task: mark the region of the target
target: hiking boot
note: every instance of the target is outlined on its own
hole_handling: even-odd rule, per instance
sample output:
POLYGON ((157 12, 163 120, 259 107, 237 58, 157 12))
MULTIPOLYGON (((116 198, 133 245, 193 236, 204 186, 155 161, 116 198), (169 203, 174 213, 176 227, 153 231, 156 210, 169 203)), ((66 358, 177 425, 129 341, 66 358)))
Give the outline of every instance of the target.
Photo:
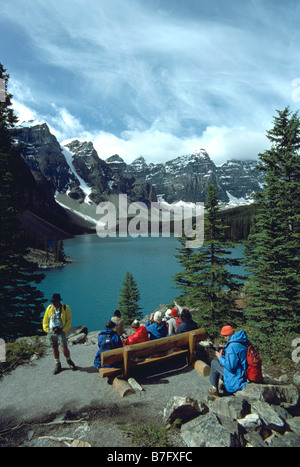
POLYGON ((61 363, 57 363, 53 372, 54 375, 58 374, 59 372, 60 374, 61 368, 61 363))
POLYGON ((77 369, 76 365, 74 363, 70 358, 68 361, 67 359, 67 362, 69 366, 72 370, 72 371, 76 371, 77 369))

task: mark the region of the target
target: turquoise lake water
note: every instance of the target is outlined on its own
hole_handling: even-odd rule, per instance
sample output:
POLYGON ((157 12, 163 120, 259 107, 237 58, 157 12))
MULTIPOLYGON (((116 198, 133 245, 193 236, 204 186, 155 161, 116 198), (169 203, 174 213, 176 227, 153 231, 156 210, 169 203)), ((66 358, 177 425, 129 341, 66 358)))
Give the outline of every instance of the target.
MULTIPOLYGON (((88 327, 89 332, 103 329, 105 323, 118 307, 118 297, 126 272, 132 273, 137 284, 141 296, 140 305, 144 315, 150 314, 161 304, 170 303, 180 294, 178 290, 174 288, 175 284, 171 279, 181 269, 174 256, 180 244, 176 238, 142 238, 108 238, 100 239, 96 234, 79 236, 64 241, 65 253, 72 258, 73 262, 62 268, 45 271, 46 279, 37 287, 44 292, 45 298, 50 299, 53 293, 60 293, 64 303, 70 305, 72 314, 72 326, 84 325, 88 327)), ((233 252, 232 256, 239 257, 242 251, 242 246, 238 246, 233 252)), ((235 268, 235 272, 241 273, 240 268, 235 268)))

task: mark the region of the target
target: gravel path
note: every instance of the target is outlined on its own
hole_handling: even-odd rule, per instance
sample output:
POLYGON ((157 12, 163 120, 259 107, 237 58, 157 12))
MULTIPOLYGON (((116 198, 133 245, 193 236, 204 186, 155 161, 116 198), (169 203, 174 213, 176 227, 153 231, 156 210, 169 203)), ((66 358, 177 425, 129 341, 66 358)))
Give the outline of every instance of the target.
POLYGON ((206 396, 209 385, 209 379, 202 376, 182 361, 178 363, 177 368, 170 368, 160 375, 162 369, 154 369, 146 374, 135 375, 135 379, 144 389, 122 398, 106 378, 102 379, 92 364, 97 350, 97 344, 87 345, 83 344, 70 347, 72 359, 78 367, 78 371, 74 372, 69 369, 63 356, 61 356, 63 371, 57 375, 53 376, 54 362, 50 348, 44 357, 32 363, 20 366, 0 380, 0 431, 23 424, 27 429, 10 431, 10 437, 22 439, 22 445, 35 446, 58 445, 53 441, 38 438, 46 435, 59 437, 68 436, 77 439, 82 439, 94 446, 118 447, 136 445, 134 440, 125 436, 119 425, 134 421, 145 425, 158 424, 163 427, 163 410, 169 400, 174 396, 189 396, 193 398, 201 399, 206 396), (82 423, 62 423, 64 418, 82 419, 82 423), (41 425, 41 422, 49 423, 54 421, 58 422, 50 425, 41 425))

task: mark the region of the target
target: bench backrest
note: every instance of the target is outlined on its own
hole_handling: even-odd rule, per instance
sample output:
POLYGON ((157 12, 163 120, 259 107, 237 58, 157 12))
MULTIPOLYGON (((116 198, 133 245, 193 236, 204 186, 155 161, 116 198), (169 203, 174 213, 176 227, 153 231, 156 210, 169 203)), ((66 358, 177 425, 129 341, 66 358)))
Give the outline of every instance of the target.
POLYGON ((124 352, 129 353, 131 358, 144 357, 150 357, 150 356, 158 353, 167 352, 168 350, 180 348, 188 346, 192 339, 194 342, 198 342, 206 338, 206 333, 203 327, 195 330, 175 335, 131 345, 120 348, 102 352, 101 359, 101 365, 112 364, 123 361, 124 352))

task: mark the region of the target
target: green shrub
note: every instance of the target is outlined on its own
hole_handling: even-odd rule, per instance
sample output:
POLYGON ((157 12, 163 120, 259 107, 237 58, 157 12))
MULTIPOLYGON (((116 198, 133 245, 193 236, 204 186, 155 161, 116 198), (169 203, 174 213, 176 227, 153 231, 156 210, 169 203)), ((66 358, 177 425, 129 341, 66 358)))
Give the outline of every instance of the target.
POLYGON ((35 355, 39 358, 44 354, 45 348, 45 344, 42 340, 37 337, 32 338, 23 338, 18 340, 14 342, 10 342, 6 343, 5 348, 5 362, 0 363, 0 378, 5 373, 12 370, 18 366, 27 362, 35 355))

